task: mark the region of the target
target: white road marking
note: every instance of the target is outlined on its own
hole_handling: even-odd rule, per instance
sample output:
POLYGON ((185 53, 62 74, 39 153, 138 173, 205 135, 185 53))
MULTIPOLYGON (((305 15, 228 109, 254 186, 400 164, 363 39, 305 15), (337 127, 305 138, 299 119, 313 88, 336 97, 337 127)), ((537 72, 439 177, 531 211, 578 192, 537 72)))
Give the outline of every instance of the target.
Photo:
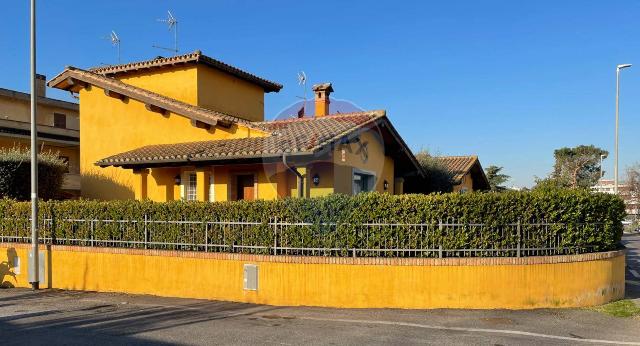
POLYGON ((303 317, 297 316, 298 319, 309 320, 332 322, 363 324, 370 324, 385 325, 402 326, 419 328, 437 330, 454 331, 478 333, 485 333, 504 334, 526 336, 537 338, 541 338, 579 342, 603 344, 630 345, 640 345, 640 342, 632 342, 592 339, 582 339, 578 338, 529 332, 514 330, 493 329, 475 328, 453 327, 420 324, 414 323, 388 321, 366 320, 339 319, 327 318, 303 317))
POLYGON ((636 286, 640 286, 640 282, 631 280, 626 280, 626 283, 632 285, 636 286))
POLYGON ((629 271, 634 277, 639 278, 640 278, 640 274, 636 271, 632 269, 629 269, 629 271))

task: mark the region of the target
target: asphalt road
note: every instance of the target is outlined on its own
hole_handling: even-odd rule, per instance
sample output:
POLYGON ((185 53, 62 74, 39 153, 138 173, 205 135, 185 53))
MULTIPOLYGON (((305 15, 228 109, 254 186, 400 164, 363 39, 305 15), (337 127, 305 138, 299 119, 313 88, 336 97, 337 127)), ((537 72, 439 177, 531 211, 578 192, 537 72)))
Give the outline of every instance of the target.
MULTIPOLYGON (((341 345, 433 344, 442 345, 573 345, 640 344, 640 319, 617 318, 587 309, 544 309, 528 311, 493 310, 447 310, 335 309, 300 307, 279 307, 223 302, 103 293, 49 290, 35 292, 25 289, 0 289, 0 341, 3 345, 110 344, 169 344, 210 345, 259 344, 293 345, 304 344, 341 345)), ((630 298, 640 298, 640 236, 625 236, 624 240, 628 246, 627 293, 630 298)))
POLYGON ((626 283, 625 292, 627 297, 635 299, 636 303, 640 305, 640 234, 635 234, 633 235, 625 235, 623 238, 623 242, 627 249, 626 260, 627 264, 626 271, 626 283))

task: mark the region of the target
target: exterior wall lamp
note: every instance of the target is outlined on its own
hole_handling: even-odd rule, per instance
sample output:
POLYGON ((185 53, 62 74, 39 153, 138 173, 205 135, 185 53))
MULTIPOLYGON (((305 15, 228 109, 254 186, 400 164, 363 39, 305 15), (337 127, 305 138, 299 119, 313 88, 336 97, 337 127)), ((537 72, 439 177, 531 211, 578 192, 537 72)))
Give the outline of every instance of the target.
POLYGON ((318 174, 316 174, 312 177, 312 181, 314 185, 314 186, 318 186, 320 181, 320 178, 318 174))
POLYGON ((179 174, 174 177, 175 185, 181 185, 181 175, 179 174))
POLYGON ((388 190, 389 186, 389 184, 387 180, 384 180, 383 187, 385 191, 388 190))

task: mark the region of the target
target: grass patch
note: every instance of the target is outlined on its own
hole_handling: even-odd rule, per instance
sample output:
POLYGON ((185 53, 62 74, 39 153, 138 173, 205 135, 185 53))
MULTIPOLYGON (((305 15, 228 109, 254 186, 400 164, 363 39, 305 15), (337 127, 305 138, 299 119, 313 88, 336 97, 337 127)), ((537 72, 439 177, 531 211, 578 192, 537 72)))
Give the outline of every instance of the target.
POLYGON ((617 317, 631 317, 640 316, 640 306, 638 306, 632 301, 627 299, 623 299, 618 301, 607 304, 600 306, 594 308, 594 310, 602 312, 617 317))

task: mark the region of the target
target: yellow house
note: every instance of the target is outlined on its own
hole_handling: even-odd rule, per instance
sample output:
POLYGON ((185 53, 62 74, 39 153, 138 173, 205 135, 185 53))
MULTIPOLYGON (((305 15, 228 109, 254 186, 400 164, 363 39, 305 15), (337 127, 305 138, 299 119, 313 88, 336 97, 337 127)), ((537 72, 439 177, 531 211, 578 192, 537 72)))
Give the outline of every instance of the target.
MULTIPOLYGON (((79 195, 80 191, 79 160, 79 117, 78 104, 46 97, 45 75, 36 75, 37 115, 37 127, 40 151, 56 153, 68 163, 68 171, 65 175, 62 187, 66 197, 73 197, 79 195)), ((0 88, 0 148, 6 148, 21 147, 30 148, 30 94, 8 89, 0 88)))
POLYGON ((453 192, 468 192, 486 190, 490 190, 490 185, 488 180, 477 156, 473 155, 469 156, 442 156, 437 158, 447 169, 453 178, 454 185, 453 188, 453 192))
POLYGON ((81 119, 80 128, 80 167, 83 197, 103 199, 148 199, 156 201, 189 200, 215 201, 319 196, 334 193, 350 194, 372 190, 391 193, 402 193, 403 177, 423 174, 411 152, 388 120, 384 111, 376 111, 329 115, 331 86, 328 82, 314 87, 317 111, 311 116, 272 121, 264 121, 264 93, 279 92, 282 86, 196 52, 184 55, 87 70, 69 67, 49 82, 50 86, 79 94, 81 119))

